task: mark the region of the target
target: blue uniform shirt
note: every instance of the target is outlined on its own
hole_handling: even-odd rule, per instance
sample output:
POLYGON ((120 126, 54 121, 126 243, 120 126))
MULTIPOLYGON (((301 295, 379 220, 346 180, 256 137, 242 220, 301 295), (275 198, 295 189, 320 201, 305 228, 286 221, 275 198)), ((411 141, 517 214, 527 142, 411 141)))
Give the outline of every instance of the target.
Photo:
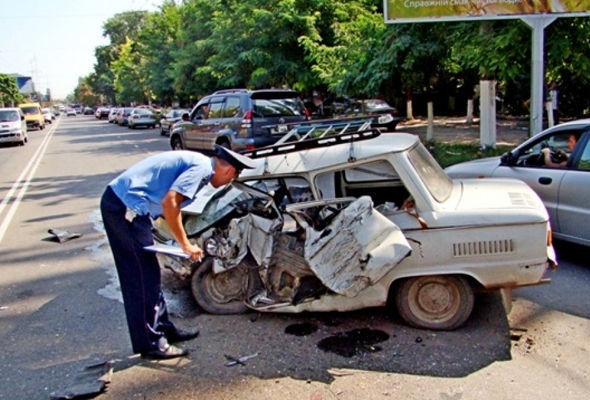
POLYGON ((210 181, 213 174, 213 160, 202 154, 189 151, 167 151, 147 158, 134 165, 110 182, 109 186, 127 207, 140 215, 149 215, 154 219, 162 214, 161 201, 169 190, 173 190, 181 194, 186 198, 183 205, 191 201, 199 189, 210 181))

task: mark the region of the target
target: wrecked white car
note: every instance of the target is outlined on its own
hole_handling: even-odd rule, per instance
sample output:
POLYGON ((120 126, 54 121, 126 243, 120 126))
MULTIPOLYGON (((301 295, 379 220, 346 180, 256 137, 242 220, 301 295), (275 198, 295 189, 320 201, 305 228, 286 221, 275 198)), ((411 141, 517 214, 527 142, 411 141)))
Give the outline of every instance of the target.
MULTIPOLYGON (((218 314, 243 312, 249 309, 272 312, 343 311, 394 304, 399 315, 412 326, 433 329, 455 329, 466 321, 474 307, 474 290, 507 288, 542 283, 547 267, 555 265, 548 215, 540 199, 528 186, 516 180, 450 180, 415 135, 406 134, 380 135, 376 130, 308 140, 256 150, 249 155, 259 163, 256 169, 243 171, 238 182, 209 196, 200 193, 195 204, 184 210, 184 225, 190 237, 202 247, 207 255, 200 264, 177 257, 160 254, 161 263, 191 280, 194 297, 205 311, 218 314)), ((158 243, 172 243, 163 223, 156 223, 155 238, 158 243)))

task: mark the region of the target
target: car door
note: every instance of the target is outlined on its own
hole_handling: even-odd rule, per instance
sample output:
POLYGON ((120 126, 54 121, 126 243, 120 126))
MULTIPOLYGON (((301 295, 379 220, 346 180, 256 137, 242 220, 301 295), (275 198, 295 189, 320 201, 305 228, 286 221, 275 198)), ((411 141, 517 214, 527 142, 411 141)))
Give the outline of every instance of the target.
POLYGON ((204 150, 212 150, 217 136, 217 131, 219 127, 224 98, 223 96, 214 96, 209 99, 209 102, 200 104, 192 113, 191 126, 187 126, 185 132, 185 145, 187 149, 204 150))
POLYGON ((497 167, 493 174, 494 177, 505 177, 519 179, 528 184, 539 196, 543 201, 550 217, 552 228, 555 232, 560 232, 559 217, 558 213, 559 203, 559 198, 564 177, 571 167, 549 167, 544 165, 541 150, 546 147, 556 150, 566 150, 569 136, 574 135, 578 138, 581 134, 581 130, 577 127, 572 129, 563 129, 551 131, 525 146, 520 147, 515 162, 508 165, 501 165, 497 167))
POLYGON ((590 206, 588 202, 590 198, 590 134, 586 133, 579 142, 572 156, 572 161, 570 167, 565 173, 560 186, 557 221, 558 221, 558 232, 557 237, 563 236, 566 239, 587 245, 590 245, 590 206))

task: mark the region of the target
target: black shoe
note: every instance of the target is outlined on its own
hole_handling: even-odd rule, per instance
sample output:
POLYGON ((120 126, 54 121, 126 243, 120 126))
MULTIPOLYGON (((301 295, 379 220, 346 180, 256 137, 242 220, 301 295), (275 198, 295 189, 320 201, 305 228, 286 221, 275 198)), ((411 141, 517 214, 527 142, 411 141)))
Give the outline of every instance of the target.
POLYGON ((196 338, 199 334, 199 330, 193 331, 194 332, 189 331, 185 331, 180 329, 177 329, 173 332, 167 333, 166 335, 166 339, 167 339, 169 343, 176 343, 189 340, 196 338))
POLYGON ((165 350, 156 349, 141 353, 141 357, 147 359, 152 359, 156 360, 177 358, 178 357, 182 357, 188 355, 188 350, 169 345, 165 350))

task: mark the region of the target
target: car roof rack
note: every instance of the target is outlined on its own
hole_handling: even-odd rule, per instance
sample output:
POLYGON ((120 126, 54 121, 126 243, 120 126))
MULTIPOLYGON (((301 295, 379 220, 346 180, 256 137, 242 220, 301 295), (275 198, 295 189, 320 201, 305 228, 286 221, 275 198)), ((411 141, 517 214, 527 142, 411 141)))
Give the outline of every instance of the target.
POLYGON ((338 120, 334 120, 328 123, 316 124, 304 124, 294 127, 279 140, 275 144, 243 152, 241 153, 251 158, 260 158, 272 155, 284 154, 313 148, 326 147, 343 143, 351 143, 374 138, 382 134, 378 129, 370 128, 370 120, 362 120, 348 121, 345 123, 337 123, 338 120), (303 127, 308 128, 302 136, 298 136, 297 129, 303 127), (296 139, 289 141, 292 138, 296 139))
POLYGON ((212 95, 224 94, 233 93, 244 93, 248 92, 248 89, 243 88, 240 88, 236 89, 224 89, 215 91, 212 95))

